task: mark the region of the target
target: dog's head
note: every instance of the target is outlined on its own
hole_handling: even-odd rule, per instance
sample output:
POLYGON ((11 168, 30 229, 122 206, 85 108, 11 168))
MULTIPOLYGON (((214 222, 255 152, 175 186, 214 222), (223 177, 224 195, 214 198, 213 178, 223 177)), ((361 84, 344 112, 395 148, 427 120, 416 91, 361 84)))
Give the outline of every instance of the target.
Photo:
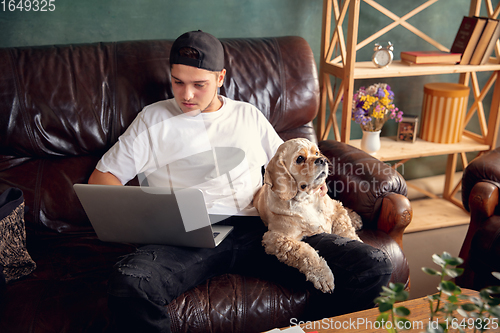
POLYGON ((278 149, 276 153, 267 166, 264 179, 265 183, 271 186, 272 191, 277 194, 280 199, 286 201, 293 199, 300 201, 318 189, 324 182, 328 174, 328 162, 326 157, 321 154, 316 144, 313 143, 306 139, 292 139, 282 144, 278 149))

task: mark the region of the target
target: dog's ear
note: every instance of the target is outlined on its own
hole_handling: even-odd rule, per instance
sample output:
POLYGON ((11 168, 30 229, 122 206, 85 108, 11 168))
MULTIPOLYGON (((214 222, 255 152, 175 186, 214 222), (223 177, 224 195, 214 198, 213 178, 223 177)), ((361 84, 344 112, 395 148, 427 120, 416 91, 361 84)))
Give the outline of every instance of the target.
POLYGON ((268 165, 265 172, 264 181, 267 184, 271 186, 271 190, 278 195, 279 199, 286 201, 290 200, 295 197, 298 191, 297 184, 295 180, 290 173, 283 160, 283 155, 286 153, 282 150, 277 153, 271 160, 268 165))

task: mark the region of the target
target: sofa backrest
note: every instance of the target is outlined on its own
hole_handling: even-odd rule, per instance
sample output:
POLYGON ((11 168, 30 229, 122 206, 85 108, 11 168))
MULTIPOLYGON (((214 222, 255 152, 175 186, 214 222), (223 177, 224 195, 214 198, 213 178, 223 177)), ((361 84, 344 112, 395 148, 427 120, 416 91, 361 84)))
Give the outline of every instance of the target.
MULTIPOLYGON (((86 182, 97 160, 119 137, 143 107, 157 101, 173 97, 170 82, 169 53, 172 41, 161 40, 157 41, 135 41, 91 44, 0 49, 0 192, 13 185, 23 190, 28 208, 27 224, 59 231, 77 231, 88 228, 89 224, 70 186, 77 182, 86 182)), ((219 93, 233 99, 246 101, 257 106, 270 121, 282 138, 305 137, 315 141, 315 134, 311 123, 316 115, 319 103, 317 69, 312 51, 306 41, 299 37, 277 37, 279 38, 223 39, 227 73, 225 82, 219 93)))
MULTIPOLYGON (((76 156, 84 154, 99 154, 108 149, 117 139, 144 106, 157 101, 173 97, 170 82, 169 52, 172 41, 137 41, 80 45, 5 49, 0 50, 0 155, 35 157, 64 156, 76 156)), ((315 117, 318 105, 318 95, 317 70, 311 50, 305 40, 296 37, 223 40, 226 58, 227 78, 221 90, 221 94, 237 100, 247 101, 258 107, 274 125, 277 131, 284 134, 308 123, 315 117)))

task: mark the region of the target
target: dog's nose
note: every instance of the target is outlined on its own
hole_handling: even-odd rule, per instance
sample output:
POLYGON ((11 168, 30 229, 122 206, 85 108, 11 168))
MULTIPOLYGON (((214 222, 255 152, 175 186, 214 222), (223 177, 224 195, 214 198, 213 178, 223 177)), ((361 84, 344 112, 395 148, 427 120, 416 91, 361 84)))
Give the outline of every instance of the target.
POLYGON ((314 163, 317 165, 325 165, 327 163, 326 159, 321 157, 321 158, 316 159, 316 161, 314 163))

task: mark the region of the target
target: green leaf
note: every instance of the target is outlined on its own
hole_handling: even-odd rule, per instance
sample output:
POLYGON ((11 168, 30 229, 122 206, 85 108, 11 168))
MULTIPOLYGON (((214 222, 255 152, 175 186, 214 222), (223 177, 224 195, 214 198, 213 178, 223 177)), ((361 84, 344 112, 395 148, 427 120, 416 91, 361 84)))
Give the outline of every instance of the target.
POLYGON ((468 313, 469 312, 467 312, 461 308, 459 308, 458 310, 457 308, 457 313, 458 313, 463 317, 467 318, 469 316, 468 313))
POLYGON ((382 286, 382 288, 383 292, 380 294, 384 293, 385 294, 388 296, 391 296, 395 294, 394 290, 391 288, 385 287, 387 286, 382 286))
POLYGON ((444 260, 448 260, 452 258, 453 258, 450 253, 446 252, 445 250, 440 257, 444 260))
POLYGON ((464 269, 462 268, 445 268, 444 271, 446 275, 452 278, 455 278, 463 274, 464 269))
POLYGON ((464 260, 458 257, 454 257, 449 253, 445 251, 440 257, 442 261, 443 261, 448 265, 456 266, 462 264, 464 260))
POLYGON ((444 306, 444 310, 449 313, 455 311, 458 307, 458 305, 453 303, 446 303, 444 306))
POLYGON ((431 268, 423 267, 422 266, 422 271, 427 274, 433 276, 441 275, 441 272, 438 271, 431 268))
MULTIPOLYGON (((382 313, 378 316, 376 321, 378 322, 379 327, 386 327, 389 320, 389 313, 387 312, 383 313, 382 313)), ((393 329, 395 328, 387 328, 388 333, 392 333, 397 332, 393 329)))
POLYGON ((392 290, 396 292, 397 293, 404 291, 404 287, 405 287, 403 283, 395 283, 397 284, 393 284, 392 290))
POLYGON ((457 286, 451 281, 442 281, 439 285, 442 291, 448 294, 454 294, 457 289, 457 286))
POLYGON ((493 307, 491 307, 488 311, 492 316, 496 318, 500 318, 500 308, 497 306, 493 307))
POLYGON ((481 290, 480 290, 479 294, 482 300, 487 302, 491 300, 492 299, 491 295, 487 289, 483 289, 481 290))
POLYGON ((435 254, 432 256, 433 262, 442 267, 443 267, 447 264, 446 263, 439 255, 435 254))
POLYGON ((500 294, 500 286, 491 286, 486 288, 485 289, 491 294, 500 294))
POLYGON ((477 305, 471 303, 467 303, 460 306, 461 308, 462 309, 468 312, 476 311, 480 309, 479 308, 477 305))
POLYGON ((496 298, 491 298, 487 303, 490 307, 494 307, 500 305, 500 299, 496 298))
POLYGON ((395 303, 395 299, 383 297, 377 297, 379 298, 375 299, 375 304, 383 304, 381 303, 387 304, 391 304, 391 305, 395 303))
POLYGON ((401 307, 397 307, 395 310, 396 315, 403 317, 410 315, 410 310, 407 308, 403 306, 399 306, 401 307))
POLYGON ((400 292, 395 295, 395 300, 398 301, 406 301, 408 299, 409 295, 409 293, 408 292, 403 290, 403 291, 400 292))
POLYGON ((379 306, 379 310, 381 313, 384 312, 388 311, 393 309, 393 304, 389 303, 380 303, 379 306))
POLYGON ((446 264, 450 265, 451 266, 457 266, 462 264, 464 260, 458 257, 453 257, 455 258, 452 258, 445 260, 446 264))
POLYGON ((379 316, 377 318, 377 322, 387 322, 389 319, 389 313, 387 312, 386 312, 379 314, 379 316))

